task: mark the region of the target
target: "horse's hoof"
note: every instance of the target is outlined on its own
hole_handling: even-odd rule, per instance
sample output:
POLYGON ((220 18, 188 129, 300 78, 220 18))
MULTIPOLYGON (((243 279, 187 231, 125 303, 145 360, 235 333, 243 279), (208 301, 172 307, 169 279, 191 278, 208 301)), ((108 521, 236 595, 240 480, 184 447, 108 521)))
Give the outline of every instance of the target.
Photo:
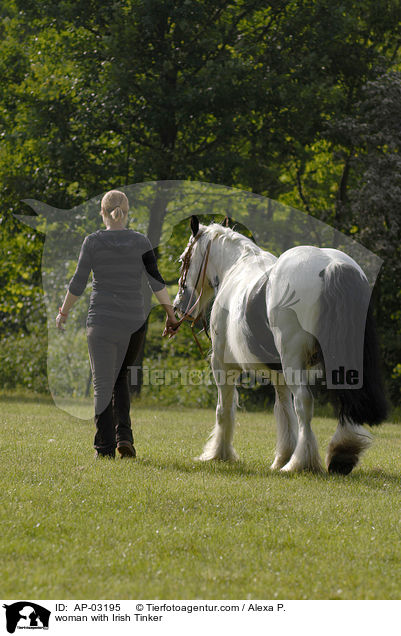
POLYGON ((285 473, 290 473, 309 472, 317 474, 322 474, 324 471, 322 466, 318 464, 303 466, 295 462, 290 461, 279 471, 285 473))
POLYGON ((344 475, 348 475, 353 469, 358 462, 358 458, 354 456, 333 456, 328 466, 328 473, 334 473, 344 475))
POLYGON ((216 450, 211 451, 207 450, 198 457, 194 460, 201 461, 222 461, 227 462, 238 461, 239 457, 233 447, 215 451, 216 450))
POLYGON ((206 457, 204 455, 200 455, 193 458, 193 461, 200 462, 212 461, 212 458, 206 457))
POLYGON ((197 457, 196 458, 195 456, 194 461, 205 462, 209 462, 228 461, 233 461, 230 458, 221 456, 214 456, 202 455, 197 457))
POLYGON ((295 468, 286 464, 288 465, 286 465, 280 469, 280 472, 283 473, 294 473, 299 472, 303 469, 297 468, 295 468))
POLYGON ((272 471, 276 471, 280 470, 289 462, 288 458, 282 459, 277 457, 271 465, 270 468, 272 471))

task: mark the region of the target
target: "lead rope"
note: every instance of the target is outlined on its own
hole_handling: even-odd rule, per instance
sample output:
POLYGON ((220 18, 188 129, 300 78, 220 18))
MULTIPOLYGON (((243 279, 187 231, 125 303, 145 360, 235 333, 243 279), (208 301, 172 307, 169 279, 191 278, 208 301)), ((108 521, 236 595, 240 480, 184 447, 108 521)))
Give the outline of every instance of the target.
POLYGON ((191 327, 192 335, 198 347, 201 354, 202 358, 206 358, 206 355, 202 349, 200 342, 194 329, 194 321, 191 325, 191 327))
MULTIPOLYGON (((198 347, 203 358, 206 358, 207 356, 203 351, 199 340, 194 330, 195 321, 193 321, 191 325, 192 334, 195 341, 198 347)), ((209 340, 211 340, 207 328, 206 320, 202 316, 202 321, 203 329, 198 333, 202 333, 202 331, 205 333, 209 340)))

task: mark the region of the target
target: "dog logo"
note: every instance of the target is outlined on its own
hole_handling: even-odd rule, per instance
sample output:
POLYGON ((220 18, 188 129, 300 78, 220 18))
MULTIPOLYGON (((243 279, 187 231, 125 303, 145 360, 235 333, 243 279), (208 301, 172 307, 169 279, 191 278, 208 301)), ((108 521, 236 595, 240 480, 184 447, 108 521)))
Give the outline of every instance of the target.
POLYGON ((7 631, 12 634, 14 633, 16 629, 48 629, 49 621, 51 612, 45 608, 39 605, 29 601, 21 601, 9 605, 5 604, 3 606, 6 611, 6 623, 7 631))

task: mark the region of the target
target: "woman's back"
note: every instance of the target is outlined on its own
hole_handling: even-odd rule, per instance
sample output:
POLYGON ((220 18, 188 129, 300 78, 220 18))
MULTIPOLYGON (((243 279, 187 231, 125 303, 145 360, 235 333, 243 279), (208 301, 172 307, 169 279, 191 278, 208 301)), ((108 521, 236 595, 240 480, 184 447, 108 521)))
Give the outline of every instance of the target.
POLYGON ((100 230, 86 237, 83 243, 76 271, 70 282, 69 291, 78 297, 84 292, 91 269, 93 273, 92 290, 88 314, 87 325, 111 326, 136 330, 145 322, 144 304, 142 288, 142 274, 146 271, 152 289, 156 291, 164 286, 164 282, 159 273, 149 239, 141 233, 127 229, 121 230, 100 230))

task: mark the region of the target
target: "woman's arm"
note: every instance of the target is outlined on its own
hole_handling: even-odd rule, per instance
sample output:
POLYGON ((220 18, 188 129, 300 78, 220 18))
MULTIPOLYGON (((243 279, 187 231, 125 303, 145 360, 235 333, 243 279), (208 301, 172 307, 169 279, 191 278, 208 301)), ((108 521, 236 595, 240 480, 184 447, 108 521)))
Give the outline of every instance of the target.
POLYGON ((173 322, 177 322, 171 301, 170 300, 168 292, 166 287, 161 288, 163 289, 156 291, 154 289, 154 293, 159 303, 162 305, 166 312, 168 318, 173 322))
POLYGON ((64 331, 62 325, 66 323, 69 311, 76 302, 79 297, 74 295, 69 291, 67 291, 65 298, 62 305, 59 310, 59 313, 56 319, 56 325, 59 329, 64 331))
MULTIPOLYGON (((147 274, 149 283, 159 303, 162 305, 166 312, 167 316, 164 330, 162 335, 172 337, 177 331, 180 324, 176 318, 170 298, 163 279, 158 269, 155 255, 153 249, 149 249, 142 256, 143 263, 147 274)), ((152 247, 148 239, 147 239, 149 247, 152 247)))
POLYGON ((69 287, 62 305, 56 318, 56 325, 60 330, 64 331, 62 325, 66 323, 69 311, 84 291, 86 286, 91 269, 91 262, 88 243, 88 237, 86 237, 81 247, 80 253, 75 273, 70 282, 69 287))

